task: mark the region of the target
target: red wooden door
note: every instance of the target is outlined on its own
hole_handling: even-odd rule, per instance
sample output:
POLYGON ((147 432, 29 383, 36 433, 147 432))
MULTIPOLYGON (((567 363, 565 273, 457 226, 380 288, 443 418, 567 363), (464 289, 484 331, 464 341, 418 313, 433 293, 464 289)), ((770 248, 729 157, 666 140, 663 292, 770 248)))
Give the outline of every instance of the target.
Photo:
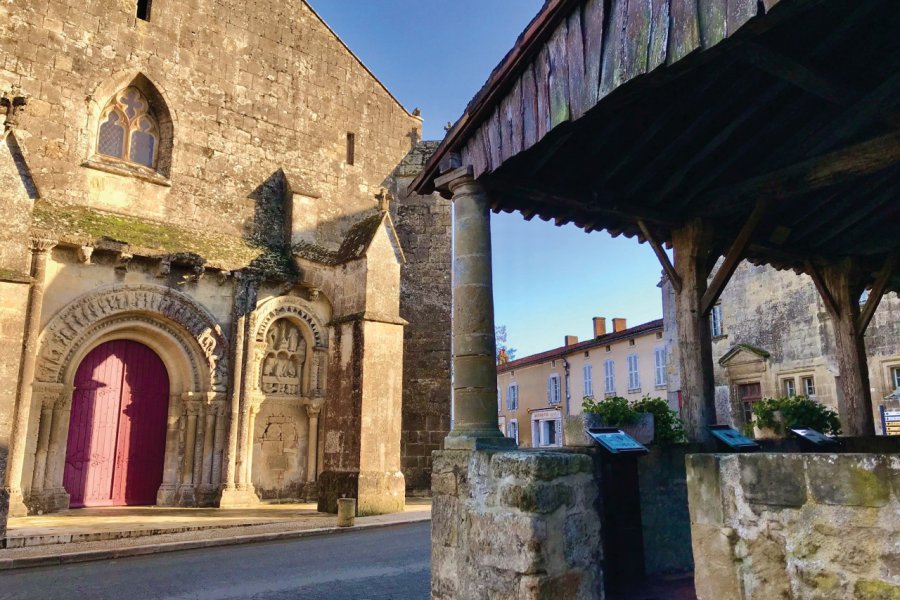
POLYGON ((162 479, 169 386, 167 373, 162 362, 154 352, 142 344, 125 340, 117 340, 102 344, 90 352, 79 366, 76 374, 63 485, 69 493, 71 507, 92 506, 155 504, 157 491, 162 479))

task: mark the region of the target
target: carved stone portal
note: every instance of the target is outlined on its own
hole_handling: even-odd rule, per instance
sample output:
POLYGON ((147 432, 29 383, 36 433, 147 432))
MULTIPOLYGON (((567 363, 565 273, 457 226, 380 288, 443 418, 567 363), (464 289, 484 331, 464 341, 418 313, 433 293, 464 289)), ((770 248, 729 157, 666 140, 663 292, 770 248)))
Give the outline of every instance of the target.
POLYGON ((264 394, 268 395, 299 396, 303 387, 303 375, 307 352, 307 343, 299 327, 285 319, 280 319, 271 326, 266 337, 267 344, 262 366, 260 388, 264 394))

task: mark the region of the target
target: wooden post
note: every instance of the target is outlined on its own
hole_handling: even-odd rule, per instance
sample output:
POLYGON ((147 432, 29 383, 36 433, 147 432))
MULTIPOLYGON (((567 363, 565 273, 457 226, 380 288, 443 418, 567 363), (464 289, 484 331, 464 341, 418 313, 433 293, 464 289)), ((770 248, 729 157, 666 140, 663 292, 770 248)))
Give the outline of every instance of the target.
POLYGON ((840 375, 840 393, 837 398, 843 433, 850 436, 866 436, 875 434, 870 384, 864 340, 864 331, 861 327, 859 300, 864 288, 862 276, 856 264, 850 258, 818 269, 809 264, 807 270, 813 279, 833 322, 836 341, 836 350, 840 375))
POLYGON ((701 305, 703 296, 707 288, 711 250, 711 229, 708 223, 698 219, 694 219, 672 231, 675 268, 681 280, 681 290, 675 289, 677 334, 679 347, 682 388, 683 410, 682 414, 688 438, 694 441, 710 443, 711 439, 706 426, 716 421, 714 390, 714 379, 709 318, 703 312, 701 305))

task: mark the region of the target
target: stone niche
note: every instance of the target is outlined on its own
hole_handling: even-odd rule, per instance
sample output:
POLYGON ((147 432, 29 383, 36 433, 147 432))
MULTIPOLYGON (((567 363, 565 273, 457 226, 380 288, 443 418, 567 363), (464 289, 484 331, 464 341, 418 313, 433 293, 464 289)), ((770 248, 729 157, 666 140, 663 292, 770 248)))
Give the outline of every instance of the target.
POLYGON ((317 412, 321 401, 311 397, 315 392, 311 379, 313 367, 313 351, 311 342, 298 325, 286 317, 273 321, 266 333, 259 357, 257 398, 258 406, 254 424, 252 463, 252 482, 261 499, 306 499, 315 495, 310 485, 314 482, 315 458, 316 448, 310 446, 310 411, 317 412))
POLYGON ((803 600, 892 600, 900 597, 900 454, 778 454, 760 453, 721 455, 699 454, 687 456, 687 476, 697 596, 699 600, 769 600, 777 598, 803 600))

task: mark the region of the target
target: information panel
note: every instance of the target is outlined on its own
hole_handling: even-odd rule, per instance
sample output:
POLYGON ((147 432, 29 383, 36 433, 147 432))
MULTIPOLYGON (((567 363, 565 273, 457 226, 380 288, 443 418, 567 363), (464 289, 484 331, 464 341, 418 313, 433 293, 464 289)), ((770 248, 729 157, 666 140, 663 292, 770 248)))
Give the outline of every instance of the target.
POLYGON ((648 453, 648 449, 638 442, 633 438, 619 429, 613 428, 589 428, 588 433, 595 441, 609 453, 615 455, 642 455, 648 453))
POLYGON ((840 446, 840 443, 836 440, 827 436, 816 430, 808 428, 792 428, 791 432, 799 438, 817 447, 833 447, 840 446))
POLYGON ((882 405, 881 408, 882 420, 883 428, 885 435, 900 435, 900 409, 888 409, 882 405))
POLYGON ((743 435, 736 430, 727 425, 710 425, 708 428, 714 437, 733 451, 738 452, 746 452, 760 450, 759 444, 743 435))

